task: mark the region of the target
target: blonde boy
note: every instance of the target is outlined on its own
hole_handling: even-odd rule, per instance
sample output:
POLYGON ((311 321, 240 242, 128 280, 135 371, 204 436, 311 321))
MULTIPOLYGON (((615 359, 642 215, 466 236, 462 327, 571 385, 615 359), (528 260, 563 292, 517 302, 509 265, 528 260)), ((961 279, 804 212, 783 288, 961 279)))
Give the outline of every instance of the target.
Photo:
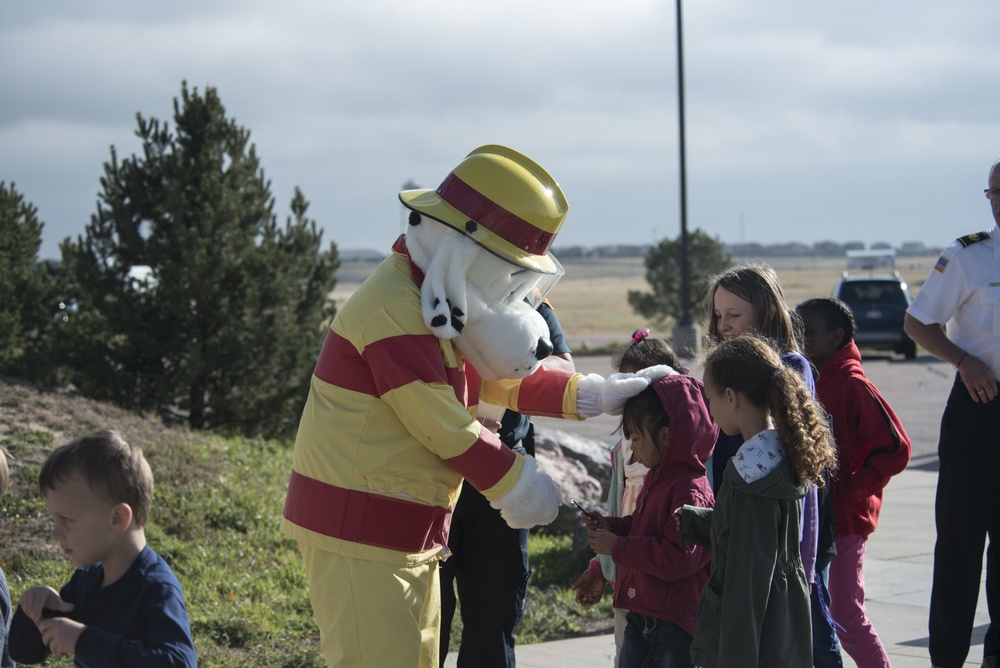
POLYGON ((153 475, 140 449, 130 444, 116 431, 104 430, 57 448, 43 464, 39 479, 40 492, 54 521, 52 537, 77 569, 59 593, 47 586, 33 586, 23 593, 10 630, 10 654, 18 663, 39 663, 51 654, 73 654, 77 666, 135 666, 152 667, 197 666, 182 588, 168 565, 146 545, 144 530, 153 497, 153 475))

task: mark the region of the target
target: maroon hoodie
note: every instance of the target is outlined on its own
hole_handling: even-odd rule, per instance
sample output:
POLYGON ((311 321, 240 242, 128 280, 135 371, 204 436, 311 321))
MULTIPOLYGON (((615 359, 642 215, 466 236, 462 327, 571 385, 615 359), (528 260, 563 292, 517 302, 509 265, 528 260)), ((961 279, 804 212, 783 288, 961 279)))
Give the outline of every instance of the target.
POLYGON ((860 353, 852 341, 828 358, 821 367, 816 384, 817 397, 830 417, 832 431, 838 447, 838 469, 831 483, 831 494, 834 510, 836 535, 859 535, 866 538, 875 530, 881 506, 883 489, 891 477, 906 468, 911 454, 911 442, 895 412, 864 373, 860 353))
POLYGON ((706 475, 705 463, 712 452, 719 431, 709 413, 702 382, 688 375, 670 375, 652 383, 669 418, 669 430, 660 465, 646 474, 636 509, 632 515, 620 518, 608 517, 611 532, 618 536, 612 550, 612 559, 620 568, 619 582, 615 589, 614 606, 644 615, 669 621, 681 627, 693 636, 696 628, 696 609, 703 588, 708 578, 711 553, 709 549, 682 541, 672 515, 673 510, 686 504, 704 507, 714 507, 714 496, 706 475))

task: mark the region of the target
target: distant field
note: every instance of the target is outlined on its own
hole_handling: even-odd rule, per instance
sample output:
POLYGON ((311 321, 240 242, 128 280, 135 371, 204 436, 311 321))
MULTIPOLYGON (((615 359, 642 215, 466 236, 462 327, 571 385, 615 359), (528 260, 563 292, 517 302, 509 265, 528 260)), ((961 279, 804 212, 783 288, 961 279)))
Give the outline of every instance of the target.
MULTIPOLYGON (((573 347, 599 347, 609 342, 624 341, 638 327, 656 328, 641 317, 633 313, 628 304, 627 295, 630 290, 648 291, 649 287, 644 278, 645 270, 641 259, 590 259, 563 261, 566 273, 548 296, 573 347)), ((786 299, 792 306, 808 298, 830 295, 836 281, 846 268, 846 258, 781 257, 760 259, 778 270, 786 299)), ((346 263, 338 273, 339 282, 334 294, 339 306, 345 301, 375 265, 364 263, 346 263)), ((897 259, 897 269, 909 284, 911 293, 915 295, 937 259, 937 255, 929 257, 897 259)), ((697 295, 694 316, 696 323, 703 324, 703 309, 697 295)))

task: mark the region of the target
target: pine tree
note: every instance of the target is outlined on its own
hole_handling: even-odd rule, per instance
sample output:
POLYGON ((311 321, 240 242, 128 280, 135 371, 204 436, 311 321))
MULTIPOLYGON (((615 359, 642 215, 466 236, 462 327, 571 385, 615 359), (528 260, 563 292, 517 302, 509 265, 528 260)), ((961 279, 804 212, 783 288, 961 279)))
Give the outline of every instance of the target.
POLYGON ((75 325, 80 344, 74 361, 76 385, 84 392, 142 410, 181 410, 194 428, 223 428, 250 434, 277 435, 292 432, 305 396, 315 357, 334 311, 330 298, 339 262, 335 243, 321 249, 322 233, 306 215, 308 202, 297 188, 286 225, 279 225, 273 211, 273 199, 248 131, 227 117, 215 88, 207 87, 203 96, 183 82, 180 100, 174 99, 174 133, 166 123, 136 114, 143 155, 119 161, 114 148, 104 168, 99 204, 82 238, 63 245, 63 259, 81 293, 75 325))
MULTIPOLYGON (((665 239, 651 249, 645 260, 646 273, 645 278, 652 292, 628 291, 628 301, 635 312, 661 325, 669 319, 675 322, 681 317, 680 283, 681 263, 680 252, 680 239, 665 239)), ((704 298, 713 276, 727 268, 731 263, 731 258, 724 252, 722 243, 701 230, 694 230, 688 237, 688 253, 691 281, 691 304, 696 305, 704 298)))
POLYGON ((14 185, 0 182, 0 374, 36 381, 50 382, 56 365, 48 345, 48 335, 53 326, 58 301, 55 295, 55 285, 47 265, 39 263, 37 257, 40 246, 43 223, 37 218, 37 208, 23 198, 14 185))

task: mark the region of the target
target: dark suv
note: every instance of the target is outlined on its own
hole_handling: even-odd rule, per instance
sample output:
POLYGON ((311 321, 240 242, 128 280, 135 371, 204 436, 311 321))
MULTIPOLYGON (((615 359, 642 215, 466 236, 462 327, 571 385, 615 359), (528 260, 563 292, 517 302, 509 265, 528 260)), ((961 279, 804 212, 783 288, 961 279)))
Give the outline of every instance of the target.
POLYGON ((862 275, 850 276, 845 272, 839 280, 832 295, 846 303, 853 311, 856 323, 856 342, 859 348, 889 350, 904 354, 908 360, 916 356, 916 344, 904 331, 905 312, 911 300, 907 285, 897 271, 890 275, 862 275))

